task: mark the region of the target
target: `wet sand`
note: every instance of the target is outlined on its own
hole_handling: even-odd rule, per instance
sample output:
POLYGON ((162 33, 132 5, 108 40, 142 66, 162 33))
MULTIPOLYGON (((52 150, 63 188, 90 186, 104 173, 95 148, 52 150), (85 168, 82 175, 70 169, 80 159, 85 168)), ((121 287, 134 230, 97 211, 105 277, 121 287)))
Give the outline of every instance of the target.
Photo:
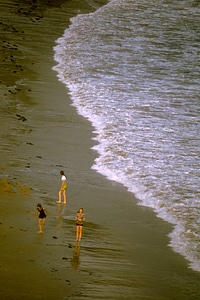
POLYGON ((1 70, 1 103, 0 107, 1 129, 0 197, 1 209, 0 227, 1 231, 0 295, 1 299, 152 299, 188 299, 199 300, 199 273, 190 270, 184 258, 172 251, 168 244, 169 240, 167 236, 173 227, 156 217, 150 209, 137 206, 137 200, 120 185, 109 181, 91 168, 97 153, 90 148, 95 144, 93 129, 87 120, 78 115, 73 107, 67 89, 56 79, 56 74, 52 69, 55 63, 53 59, 53 48, 56 39, 62 35, 64 30, 69 24, 69 18, 77 14, 92 11, 100 4, 94 2, 89 6, 88 2, 66 1, 45 1, 41 3, 36 1, 4 1, 0 5, 2 44, 0 57, 3 63, 1 70), (74 216, 79 207, 84 207, 87 220, 83 230, 83 238, 80 245, 75 243, 75 229, 74 216), (60 184, 60 177, 59 173, 62 168, 68 176, 68 201, 66 206, 56 204, 57 194, 60 184), (38 201, 49 211, 43 235, 38 233, 37 219, 34 215, 38 201))
MULTIPOLYGON (((0 168, 1 172, 0 185, 1 218, 0 222, 1 234, 0 295, 1 299, 62 299, 68 295, 75 295, 79 293, 76 288, 72 265, 74 256, 72 246, 66 239, 59 240, 59 227, 54 231, 54 225, 60 217, 55 201, 60 183, 59 171, 68 156, 67 152, 63 156, 63 144, 66 144, 65 138, 65 125, 69 122, 68 118, 73 119, 69 112, 66 118, 67 104, 70 100, 66 90, 58 81, 55 73, 51 69, 54 64, 52 48, 55 44, 55 39, 61 35, 69 23, 69 18, 77 14, 81 10, 86 13, 87 7, 81 8, 76 0, 71 6, 63 6, 64 1, 43 1, 39 3, 35 1, 3 1, 0 5, 2 46, 0 55, 2 63, 1 68, 1 103, 0 107, 1 129, 1 161, 0 168), (44 234, 38 234, 37 218, 35 216, 36 204, 48 202, 49 192, 54 197, 47 206, 49 213, 47 219, 47 229, 44 234), (63 15, 63 24, 58 20, 63 15), (49 181, 51 171, 53 179, 49 181), (52 219, 52 228, 48 226, 52 219)), ((74 241, 74 220, 72 220, 73 234, 72 240, 74 241)))

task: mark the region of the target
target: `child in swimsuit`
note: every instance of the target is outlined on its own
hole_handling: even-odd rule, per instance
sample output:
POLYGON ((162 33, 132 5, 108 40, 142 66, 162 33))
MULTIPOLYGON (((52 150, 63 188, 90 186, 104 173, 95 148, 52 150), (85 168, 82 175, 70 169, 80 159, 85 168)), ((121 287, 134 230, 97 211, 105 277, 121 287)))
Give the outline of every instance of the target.
POLYGON ((61 179, 62 184, 60 189, 58 193, 58 201, 55 202, 60 203, 61 203, 62 197, 63 195, 63 203, 65 203, 66 205, 67 199, 66 193, 67 185, 67 179, 64 173, 64 171, 60 171, 61 179))
POLYGON ((46 208, 45 210, 39 202, 37 205, 37 209, 36 213, 38 216, 38 221, 39 229, 38 233, 43 233, 44 229, 44 227, 46 219, 47 213, 46 208))
POLYGON ((83 208, 80 208, 76 214, 76 241, 80 242, 81 238, 82 238, 82 234, 83 224, 85 220, 85 214, 83 212, 83 208))

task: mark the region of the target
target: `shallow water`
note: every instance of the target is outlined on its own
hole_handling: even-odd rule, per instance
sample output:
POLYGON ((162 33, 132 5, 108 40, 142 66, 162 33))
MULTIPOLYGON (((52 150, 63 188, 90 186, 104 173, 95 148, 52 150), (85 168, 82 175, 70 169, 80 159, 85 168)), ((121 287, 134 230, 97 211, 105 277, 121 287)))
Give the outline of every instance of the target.
POLYGON ((175 229, 170 235, 170 244, 174 250, 185 256, 190 262, 190 266, 195 270, 200 270, 199 244, 200 240, 199 221, 200 208, 199 195, 199 136, 200 126, 199 113, 200 109, 199 90, 200 55, 199 48, 199 7, 198 2, 186 1, 175 3, 171 1, 116 1, 111 2, 94 13, 87 15, 79 15, 71 20, 72 24, 58 40, 55 49, 55 60, 59 63, 55 68, 61 81, 69 87, 74 105, 80 114, 89 119, 95 128, 96 139, 99 143, 94 148, 99 156, 94 163, 93 168, 108 178, 121 183, 136 195, 139 204, 152 207, 159 216, 175 225, 175 229))

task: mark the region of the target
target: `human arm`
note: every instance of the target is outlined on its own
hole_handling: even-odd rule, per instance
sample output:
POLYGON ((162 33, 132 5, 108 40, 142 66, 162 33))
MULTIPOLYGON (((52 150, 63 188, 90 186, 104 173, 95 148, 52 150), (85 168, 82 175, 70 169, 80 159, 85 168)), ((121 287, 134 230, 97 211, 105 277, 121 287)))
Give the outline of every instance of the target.
POLYGON ((79 213, 77 213, 76 216, 76 221, 79 223, 83 223, 85 220, 85 214, 79 213))
POLYGON ((86 221, 85 214, 82 214, 82 220, 84 223, 85 219, 86 221))

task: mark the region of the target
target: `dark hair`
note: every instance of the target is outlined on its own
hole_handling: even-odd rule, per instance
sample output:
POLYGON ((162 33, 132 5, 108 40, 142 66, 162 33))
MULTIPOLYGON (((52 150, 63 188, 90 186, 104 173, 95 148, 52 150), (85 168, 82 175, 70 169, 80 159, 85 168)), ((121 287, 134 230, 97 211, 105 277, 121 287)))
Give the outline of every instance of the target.
POLYGON ((42 206, 39 202, 37 205, 37 207, 43 208, 42 207, 42 206))
POLYGON ((60 175, 64 175, 64 171, 60 171, 60 175))

